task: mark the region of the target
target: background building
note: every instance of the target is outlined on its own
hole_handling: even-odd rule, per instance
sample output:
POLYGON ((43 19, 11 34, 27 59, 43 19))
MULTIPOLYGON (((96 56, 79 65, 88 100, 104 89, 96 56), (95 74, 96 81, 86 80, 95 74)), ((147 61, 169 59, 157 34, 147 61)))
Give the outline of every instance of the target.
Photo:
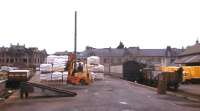
POLYGON ((68 51, 61 51, 59 52, 55 52, 53 55, 61 56, 66 55, 68 55, 68 51))
POLYGON ((34 47, 26 48, 25 45, 21 45, 17 44, 18 45, 12 45, 11 43, 10 47, 0 47, 0 65, 3 66, 11 66, 24 68, 27 67, 31 67, 33 68, 39 66, 42 62, 43 64, 46 60, 47 54, 46 50, 38 50, 38 48, 34 47))
POLYGON ((185 50, 185 51, 181 53, 178 57, 175 62, 178 64, 180 64, 188 66, 199 66, 200 64, 200 44, 198 40, 195 42, 197 43, 191 46, 188 46, 185 50))
MULTIPOLYGON (((120 44, 117 48, 108 48, 98 49, 91 47, 86 47, 86 49, 83 53, 84 57, 95 56, 99 56, 100 58, 100 63, 104 65, 105 67, 105 72, 110 72, 110 69, 111 71, 113 67, 116 70, 121 70, 123 64, 128 61, 136 61, 136 62, 144 64, 150 67, 153 66, 157 65, 164 66, 172 65, 176 65, 174 61, 175 61, 177 57, 183 50, 181 49, 172 48, 169 46, 168 45, 166 49, 141 49, 138 47, 134 47, 124 48, 120 41, 121 46, 120 44)), ((121 71, 116 71, 119 72, 121 71)))
POLYGON ((141 49, 138 47, 123 48, 123 49, 112 48, 94 49, 96 48, 87 49, 83 52, 85 56, 85 57, 94 56, 99 56, 101 59, 100 63, 104 65, 109 64, 114 65, 118 65, 122 64, 127 61, 132 61, 132 60, 149 65, 160 64, 164 66, 169 65, 175 65, 174 62, 177 57, 182 51, 181 49, 172 48, 169 46, 165 49, 141 49))

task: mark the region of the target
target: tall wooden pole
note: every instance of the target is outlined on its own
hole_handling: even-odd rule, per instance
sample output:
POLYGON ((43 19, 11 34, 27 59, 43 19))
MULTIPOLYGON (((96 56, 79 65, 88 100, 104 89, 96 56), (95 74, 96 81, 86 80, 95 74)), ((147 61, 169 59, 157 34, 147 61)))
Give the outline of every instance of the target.
MULTIPOLYGON (((77 12, 75 10, 75 25, 74 38, 74 53, 75 57, 74 66, 74 72, 76 72, 76 68, 77 54, 77 12)), ((73 74, 74 76, 74 73, 73 74)))
POLYGON ((75 11, 75 26, 74 39, 74 53, 76 57, 77 51, 77 11, 75 11))

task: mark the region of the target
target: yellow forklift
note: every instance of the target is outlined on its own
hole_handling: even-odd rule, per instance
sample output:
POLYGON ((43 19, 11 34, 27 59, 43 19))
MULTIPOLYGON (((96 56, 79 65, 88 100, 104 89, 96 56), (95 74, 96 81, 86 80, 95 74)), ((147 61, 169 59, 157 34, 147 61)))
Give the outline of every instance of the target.
POLYGON ((76 55, 77 51, 76 52, 77 42, 77 12, 75 12, 75 25, 74 42, 74 53, 69 53, 68 55, 67 70, 68 72, 67 83, 78 85, 89 85, 92 81, 91 73, 88 70, 87 66, 86 61, 77 61, 76 55))
POLYGON ((68 56, 67 69, 68 73, 67 82, 68 83, 76 85, 89 85, 92 81, 91 73, 88 70, 86 62, 78 60, 77 62, 76 59, 76 55, 72 53, 71 52, 68 56))

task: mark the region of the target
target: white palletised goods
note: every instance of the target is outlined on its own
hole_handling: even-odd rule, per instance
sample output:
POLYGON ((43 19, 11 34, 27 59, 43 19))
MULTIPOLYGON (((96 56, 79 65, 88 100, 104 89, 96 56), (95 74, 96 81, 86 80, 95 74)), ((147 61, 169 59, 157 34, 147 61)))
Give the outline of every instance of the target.
POLYGON ((88 69, 92 72, 96 72, 94 73, 100 72, 104 72, 104 66, 102 65, 91 65, 89 66, 90 68, 88 69))
POLYGON ((92 65, 93 64, 97 64, 95 65, 100 64, 100 58, 97 56, 91 56, 87 58, 87 64, 92 65))
POLYGON ((40 68, 41 73, 51 72, 52 70, 52 64, 42 64, 41 63, 40 68))
POLYGON ((104 73, 94 73, 94 79, 99 80, 103 80, 104 78, 104 73))
POLYGON ((68 57, 66 56, 61 56, 51 55, 47 57, 47 64, 50 64, 61 63, 65 64, 68 60, 68 57))
POLYGON ((52 64, 52 71, 56 71, 54 72, 59 71, 63 72, 66 66, 67 60, 68 62, 68 57, 66 56, 61 56, 51 55, 47 57, 47 64, 52 64))
POLYGON ((67 80, 68 72, 52 72, 54 73, 50 73, 40 74, 40 80, 43 81, 55 81, 57 80, 62 81, 60 80, 64 81, 67 80))
POLYGON ((52 80, 62 80, 62 75, 52 75, 52 80))
POLYGON ((100 80, 104 79, 104 66, 100 64, 100 58, 97 56, 92 56, 87 58, 88 70, 91 72, 92 78, 93 79, 97 80, 95 79, 102 79, 100 80))
POLYGON ((52 73, 47 73, 45 74, 40 74, 40 80, 42 81, 45 80, 43 81, 47 81, 51 80, 52 73))
POLYGON ((68 74, 68 72, 63 72, 63 80, 67 80, 68 74))
POLYGON ((59 71, 63 72, 66 66, 64 65, 66 64, 60 64, 56 63, 58 64, 53 64, 53 71, 59 71))
POLYGON ((51 55, 47 57, 47 64, 41 64, 40 71, 41 71, 40 78, 41 81, 66 81, 67 79, 67 77, 68 73, 63 71, 65 71, 65 70, 68 59, 68 57, 66 56, 61 56, 51 55))

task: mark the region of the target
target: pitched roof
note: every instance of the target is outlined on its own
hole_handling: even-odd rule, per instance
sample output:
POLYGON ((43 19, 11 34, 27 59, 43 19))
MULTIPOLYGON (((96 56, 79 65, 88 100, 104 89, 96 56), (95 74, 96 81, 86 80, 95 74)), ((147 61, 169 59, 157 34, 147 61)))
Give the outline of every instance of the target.
POLYGON ((200 54, 200 44, 198 43, 194 45, 187 48, 184 52, 179 55, 179 56, 183 56, 195 54, 200 54))
POLYGON ((95 55, 102 56, 123 56, 124 52, 124 49, 113 49, 109 48, 105 48, 103 49, 93 49, 91 52, 95 53, 95 55))
POLYGON ((95 49, 88 51, 85 52, 88 53, 94 53, 95 55, 102 56, 116 56, 114 57, 119 56, 121 57, 127 55, 144 56, 165 56, 165 51, 167 50, 163 49, 142 49, 132 48, 118 49, 114 49, 106 48, 104 49, 95 49))
MULTIPOLYGON (((83 55, 87 56, 89 53, 89 55, 92 54, 99 56, 104 56, 105 58, 105 56, 109 57, 107 56, 118 57, 122 57, 128 55, 138 56, 157 57, 162 57, 166 56, 166 53, 167 49, 139 49, 139 47, 132 47, 128 48, 121 49, 113 48, 107 48, 97 49, 93 49, 87 50, 83 52, 83 55)), ((176 56, 182 52, 182 50, 181 49, 171 48, 170 47, 170 52, 171 56, 176 56)))
POLYGON ((141 55, 144 56, 165 56, 165 51, 167 50, 163 49, 141 49, 141 55))
POLYGON ((194 63, 199 63, 200 61, 200 55, 189 55, 191 56, 187 56, 176 59, 175 63, 180 64, 194 63))

